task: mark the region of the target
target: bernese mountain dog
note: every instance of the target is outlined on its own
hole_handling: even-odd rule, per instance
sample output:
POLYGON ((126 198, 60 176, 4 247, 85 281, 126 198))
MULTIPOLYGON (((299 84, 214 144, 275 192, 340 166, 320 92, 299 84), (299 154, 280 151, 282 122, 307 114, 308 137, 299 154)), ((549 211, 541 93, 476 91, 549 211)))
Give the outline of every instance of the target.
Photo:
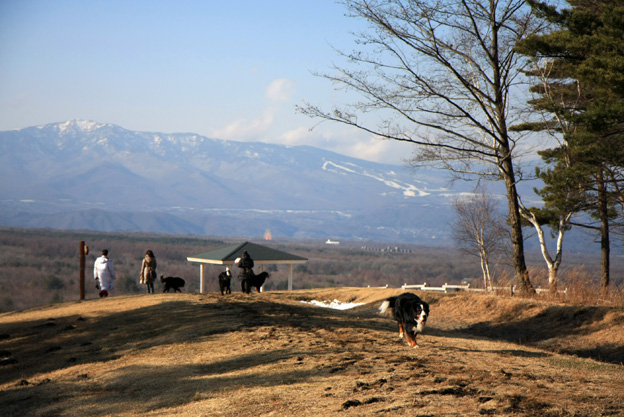
POLYGON ((163 292, 169 292, 171 288, 172 290, 173 288, 174 292, 181 292, 180 288, 185 286, 185 280, 179 277, 165 277, 161 274, 161 283, 162 281, 164 287, 163 292))
POLYGON ((264 284, 266 279, 270 277, 269 273, 265 271, 257 275, 253 274, 252 270, 252 275, 248 276, 242 280, 242 292, 249 294, 251 293, 252 288, 256 288, 258 293, 262 292, 262 287, 264 284))
POLYGON ((416 339, 416 335, 423 332, 429 313, 429 305, 413 293, 403 293, 402 295, 390 297, 384 301, 379 308, 379 313, 384 314, 391 308, 393 318, 397 321, 399 329, 399 337, 402 338, 405 336, 406 340, 410 347, 417 347, 416 339))
POLYGON ((221 295, 227 294, 231 294, 231 273, 228 269, 227 271, 221 272, 218 277, 221 295))

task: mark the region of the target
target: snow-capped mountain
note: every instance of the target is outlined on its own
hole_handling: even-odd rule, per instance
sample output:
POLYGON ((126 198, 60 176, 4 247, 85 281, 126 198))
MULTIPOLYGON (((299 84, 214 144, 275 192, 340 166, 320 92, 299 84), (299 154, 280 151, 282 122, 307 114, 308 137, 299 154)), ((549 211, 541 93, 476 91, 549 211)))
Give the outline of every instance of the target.
MULTIPOLYGON (((171 134, 129 131, 118 126, 88 121, 68 121, 0 133, 0 208, 0 224, 20 226, 104 230, 140 230, 157 232, 259 237, 269 228, 273 236, 353 239, 431 243, 447 239, 451 197, 458 192, 447 189, 445 178, 427 171, 414 171, 398 165, 380 164, 348 157, 309 146, 288 147, 280 145, 217 140, 190 133, 171 134)), ((470 191, 470 184, 463 184, 464 190, 470 191)))

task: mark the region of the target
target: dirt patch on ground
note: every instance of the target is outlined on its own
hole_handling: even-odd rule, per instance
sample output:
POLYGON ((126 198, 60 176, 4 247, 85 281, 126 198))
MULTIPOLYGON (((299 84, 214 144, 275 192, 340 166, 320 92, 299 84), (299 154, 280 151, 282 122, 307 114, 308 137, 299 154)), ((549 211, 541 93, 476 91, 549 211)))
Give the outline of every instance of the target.
MULTIPOLYGON (((429 322, 429 334, 435 329, 446 332, 453 331, 479 337, 501 340, 539 348, 554 352, 565 353, 620 365, 624 364, 624 309, 604 306, 584 306, 564 305, 520 298, 458 292, 447 294, 428 292, 418 294, 432 305, 432 312, 429 322)), ((292 294, 285 292, 282 296, 298 300, 308 300, 318 298, 325 300, 337 299, 344 302, 365 303, 363 307, 357 307, 352 311, 372 312, 384 298, 402 293, 400 289, 352 288, 330 288, 321 290, 298 291, 292 294)))
POLYGON ((463 415, 591 416, 624 415, 623 366, 556 352, 587 350, 586 340, 611 340, 613 352, 622 352, 622 311, 573 307, 569 310, 532 301, 472 295, 419 294, 431 303, 431 315, 425 335, 419 336, 420 349, 411 349, 397 338, 397 326, 387 317, 376 314, 382 299, 402 291, 393 289, 339 288, 256 294, 164 294, 116 297, 62 304, 0 315, 0 407, 6 416, 141 416, 365 415, 463 415), (334 299, 365 304, 347 311, 318 308, 301 301, 334 299), (516 332, 532 326, 532 332, 516 332), (550 335, 546 321, 552 319, 550 335))
POLYGON ((437 319, 436 326, 441 329, 449 330, 455 329, 471 335, 512 342, 560 353, 564 353, 622 365, 624 361, 624 309, 600 306, 577 306, 546 303, 528 299, 520 299, 488 295, 466 294, 457 294, 438 298, 435 305, 444 316, 437 319))

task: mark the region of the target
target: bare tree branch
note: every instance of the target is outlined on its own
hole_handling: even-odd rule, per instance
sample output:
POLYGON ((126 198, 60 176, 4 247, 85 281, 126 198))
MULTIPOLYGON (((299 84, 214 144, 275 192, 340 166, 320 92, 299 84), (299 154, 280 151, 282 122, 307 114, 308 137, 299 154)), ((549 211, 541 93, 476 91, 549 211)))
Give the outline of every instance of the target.
POLYGON ((525 134, 508 131, 509 122, 522 116, 517 105, 526 106, 523 100, 512 100, 512 92, 523 80, 522 71, 527 61, 513 49, 517 41, 539 30, 524 0, 343 0, 352 16, 368 22, 370 30, 357 34, 360 50, 341 54, 353 67, 364 68, 356 71, 338 67, 330 74, 321 75, 339 87, 357 93, 362 99, 343 108, 324 110, 308 103, 296 109, 303 114, 355 127, 378 137, 413 144, 419 151, 410 163, 415 166, 423 163, 447 170, 460 177, 503 180, 506 184, 516 272, 523 290, 532 291, 524 258, 521 220, 517 198, 516 183, 521 178, 516 171, 519 157, 518 144, 525 134), (382 121, 372 121, 366 116, 373 111, 382 121))

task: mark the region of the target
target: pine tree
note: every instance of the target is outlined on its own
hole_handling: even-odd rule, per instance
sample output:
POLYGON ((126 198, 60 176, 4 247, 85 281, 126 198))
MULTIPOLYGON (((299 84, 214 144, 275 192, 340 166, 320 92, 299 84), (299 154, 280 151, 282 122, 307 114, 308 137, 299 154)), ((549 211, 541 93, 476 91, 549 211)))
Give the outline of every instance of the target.
POLYGON ((623 196, 622 192, 624 152, 624 1, 615 1, 569 0, 572 8, 559 11, 543 2, 529 1, 540 16, 557 26, 558 30, 546 34, 532 36, 517 44, 518 51, 534 59, 535 69, 528 74, 540 80, 531 90, 538 96, 529 103, 537 110, 550 116, 544 119, 515 127, 518 129, 544 130, 558 133, 561 140, 558 148, 543 151, 542 156, 551 167, 538 173, 545 185, 539 192, 545 203, 545 212, 552 218, 566 211, 588 213, 598 222, 570 223, 600 231, 602 266, 601 286, 606 290, 609 284, 610 231, 614 219, 622 218, 623 196))

